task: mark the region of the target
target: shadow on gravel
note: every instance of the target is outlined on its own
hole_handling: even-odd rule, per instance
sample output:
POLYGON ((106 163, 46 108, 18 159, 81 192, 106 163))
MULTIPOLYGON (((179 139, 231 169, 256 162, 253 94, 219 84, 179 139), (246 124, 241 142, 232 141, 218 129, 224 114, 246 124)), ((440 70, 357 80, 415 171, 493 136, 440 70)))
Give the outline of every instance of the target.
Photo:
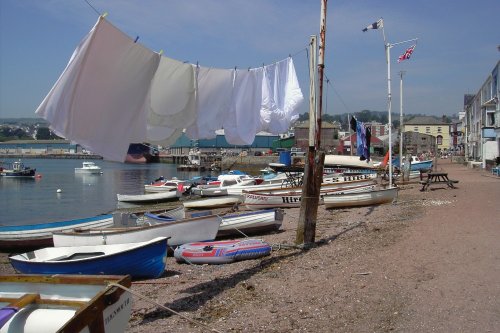
MULTIPOLYGON (((179 293, 187 293, 191 295, 175 300, 174 302, 162 304, 165 306, 177 312, 192 312, 196 311, 218 295, 227 290, 234 288, 239 284, 253 276, 279 263, 299 256, 309 251, 310 249, 326 245, 340 236, 366 223, 361 221, 328 238, 320 239, 306 248, 302 248, 288 245, 283 245, 281 247, 296 250, 293 252, 264 259, 258 263, 253 267, 245 269, 227 277, 221 278, 215 278, 210 281, 201 283, 183 290, 179 293)), ((168 318, 174 314, 162 309, 157 309, 143 315, 141 320, 138 325, 149 323, 161 319, 168 318)), ((275 246, 279 248, 280 244, 275 246)))

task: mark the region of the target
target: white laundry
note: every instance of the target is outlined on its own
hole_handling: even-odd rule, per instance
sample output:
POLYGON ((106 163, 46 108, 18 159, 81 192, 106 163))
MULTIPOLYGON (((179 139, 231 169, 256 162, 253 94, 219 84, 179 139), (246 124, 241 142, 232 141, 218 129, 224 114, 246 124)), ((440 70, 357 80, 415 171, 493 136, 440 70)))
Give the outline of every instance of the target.
POLYGON ((216 130, 224 128, 227 143, 235 145, 251 145, 259 131, 266 130, 276 134, 285 132, 293 121, 298 118, 297 108, 303 99, 291 58, 266 67, 246 70, 233 70, 196 67, 160 55, 138 44, 101 17, 94 27, 78 46, 65 69, 35 113, 51 122, 51 129, 57 134, 77 143, 109 160, 124 161, 130 142, 149 142, 153 144, 172 145, 185 128, 190 139, 213 138, 216 130))
POLYGON ((146 125, 145 100, 148 94, 151 81, 158 66, 160 56, 134 41, 101 17, 94 27, 76 49, 66 68, 36 111, 37 115, 41 116, 50 122, 51 129, 59 135, 73 141, 110 160, 124 161, 130 142, 142 142, 146 136, 146 125))
POLYGON ((293 59, 290 57, 279 62, 264 67, 265 74, 263 79, 262 88, 262 107, 260 113, 261 118, 262 130, 268 131, 275 134, 283 133, 287 131, 291 123, 298 119, 298 107, 303 100, 303 95, 300 88, 293 63, 293 59))
POLYGON ((232 97, 234 76, 234 70, 199 67, 196 69, 197 87, 197 118, 194 124, 186 129, 186 135, 191 139, 208 139, 216 137, 216 130, 222 129, 224 120, 228 116, 232 97))
POLYGON ((228 143, 238 145, 251 145, 255 138, 256 133, 260 131, 261 126, 260 121, 260 110, 262 102, 262 90, 263 68, 257 68, 246 70, 236 70, 235 75, 231 105, 228 116, 223 122, 225 136, 228 143))
POLYGON ((166 126, 172 128, 184 128, 192 124, 196 118, 196 103, 194 70, 192 65, 162 56, 151 85, 150 107, 148 111, 148 125, 155 126, 166 126))

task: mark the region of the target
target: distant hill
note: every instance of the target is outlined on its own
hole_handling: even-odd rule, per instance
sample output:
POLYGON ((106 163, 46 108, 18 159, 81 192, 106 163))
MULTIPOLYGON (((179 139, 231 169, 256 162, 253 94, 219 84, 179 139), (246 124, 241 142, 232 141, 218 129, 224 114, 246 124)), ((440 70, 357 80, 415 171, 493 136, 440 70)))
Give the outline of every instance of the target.
POLYGON ((44 126, 48 126, 49 124, 45 119, 41 118, 0 118, 0 125, 4 124, 9 125, 26 125, 30 126, 39 124, 44 126))

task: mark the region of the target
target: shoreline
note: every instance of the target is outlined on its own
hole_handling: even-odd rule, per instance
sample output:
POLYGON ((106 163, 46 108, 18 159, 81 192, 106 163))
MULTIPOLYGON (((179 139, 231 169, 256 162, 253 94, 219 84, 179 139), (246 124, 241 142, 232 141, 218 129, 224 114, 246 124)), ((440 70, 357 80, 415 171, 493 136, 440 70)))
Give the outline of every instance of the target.
MULTIPOLYGON (((500 226, 495 216, 500 216, 496 198, 500 197, 500 177, 493 176, 484 170, 472 169, 446 160, 439 164, 438 171, 448 172, 451 179, 458 179, 457 189, 437 186, 423 193, 420 184, 402 185, 397 202, 388 205, 330 210, 318 207, 315 247, 307 250, 293 249, 300 208, 286 209, 281 232, 257 236, 274 245, 270 257, 215 266, 179 264, 169 256, 165 274, 158 279, 134 281, 132 288, 135 292, 222 332, 390 332, 405 332, 496 331, 500 324, 500 285, 497 280, 500 270, 500 243, 500 226)), ((206 328, 189 322, 135 296, 128 332, 204 332, 206 328)), ((0 272, 13 273, 5 253, 0 258, 0 272)))

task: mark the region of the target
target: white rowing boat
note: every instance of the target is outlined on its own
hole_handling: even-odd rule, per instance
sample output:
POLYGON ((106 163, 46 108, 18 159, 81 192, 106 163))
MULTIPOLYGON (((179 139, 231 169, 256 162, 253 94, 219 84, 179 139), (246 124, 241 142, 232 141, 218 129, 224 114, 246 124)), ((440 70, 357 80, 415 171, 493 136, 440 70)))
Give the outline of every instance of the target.
POLYGON ((378 189, 370 191, 365 192, 353 193, 348 193, 324 196, 323 199, 326 208, 341 208, 348 207, 365 206, 389 203, 392 203, 397 197, 398 192, 398 188, 393 187, 393 188, 382 189, 378 189))
POLYGON ((162 192, 158 192, 143 194, 135 195, 117 194, 117 199, 119 202, 136 203, 156 203, 174 200, 178 200, 181 196, 180 192, 176 190, 172 190, 170 191, 162 192))
MULTIPOLYGON (((244 198, 244 204, 247 209, 255 210, 273 208, 290 208, 301 207, 302 192, 299 188, 291 191, 283 192, 270 193, 266 191, 257 191, 245 193, 244 198)), ((332 194, 344 193, 361 192, 373 190, 375 188, 375 184, 365 184, 343 188, 335 188, 327 189, 328 187, 320 191, 320 204, 322 204, 324 196, 332 194)))

